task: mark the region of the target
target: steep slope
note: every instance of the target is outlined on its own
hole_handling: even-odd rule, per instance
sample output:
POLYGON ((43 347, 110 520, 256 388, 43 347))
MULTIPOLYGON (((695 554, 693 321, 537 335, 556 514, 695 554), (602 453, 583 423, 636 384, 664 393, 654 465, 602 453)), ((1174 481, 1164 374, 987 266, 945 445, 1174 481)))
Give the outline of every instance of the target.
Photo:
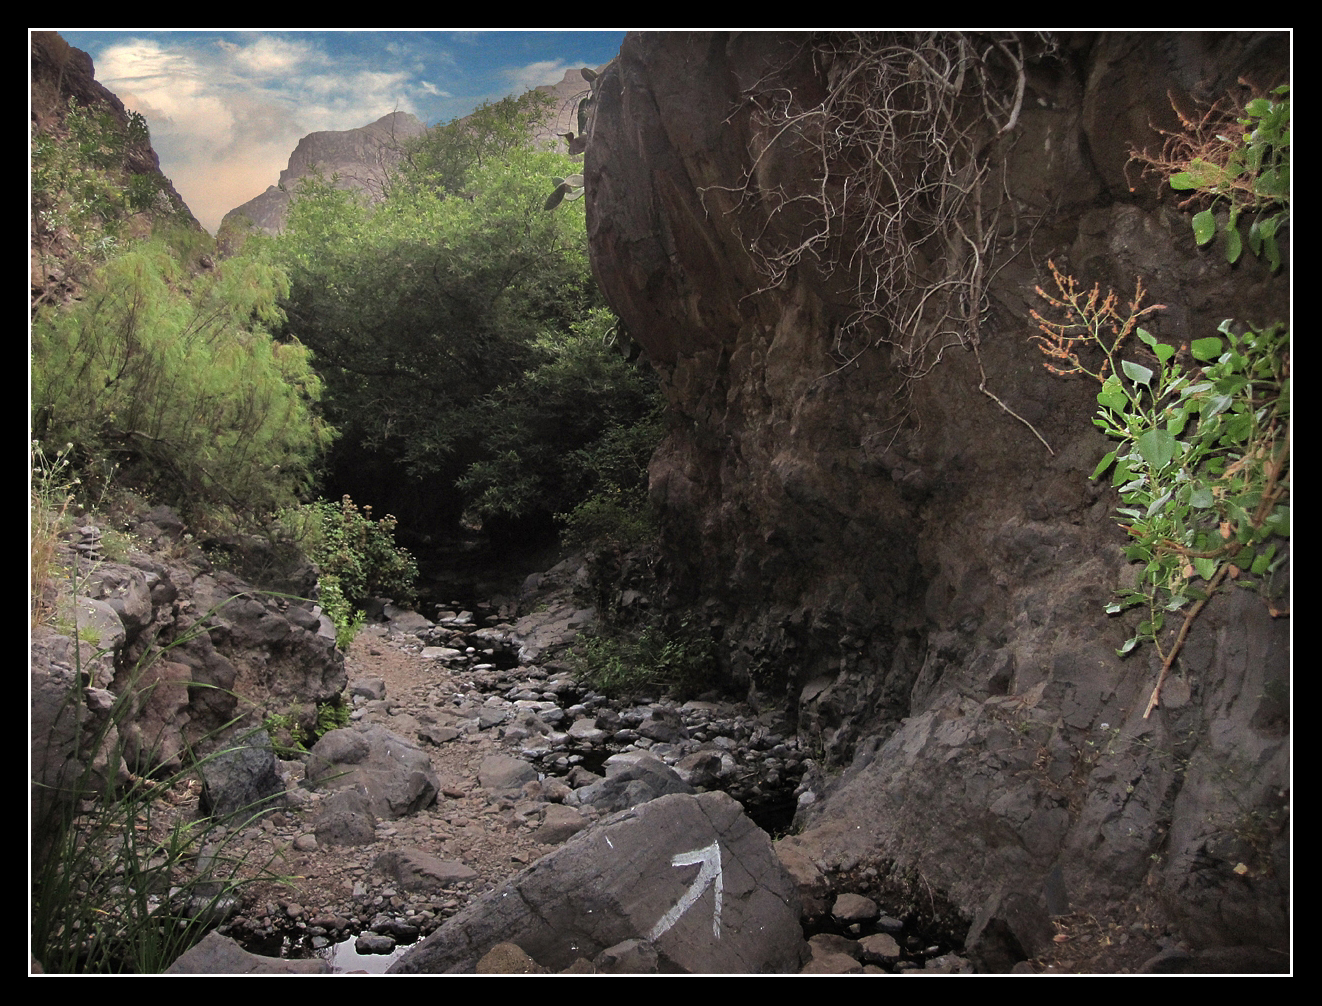
POLYGON ((30 34, 30 136, 34 146, 30 243, 32 297, 34 304, 59 300, 75 291, 86 266, 87 242, 98 238, 139 237, 150 233, 154 222, 168 219, 175 225, 200 232, 202 228, 171 183, 160 171, 159 160, 140 117, 136 124, 118 97, 96 81, 92 57, 69 45, 57 32, 35 31, 30 34), (51 146, 70 142, 67 120, 72 107, 96 132, 77 139, 91 154, 72 165, 57 152, 42 157, 38 149, 44 141, 51 146), (77 201, 64 189, 78 188, 77 201), (135 193, 127 202, 124 193, 135 193), (80 179, 76 185, 69 172, 80 179))
POLYGON ((277 184, 268 187, 266 191, 227 213, 221 223, 221 232, 231 233, 242 219, 249 221, 259 230, 268 234, 278 233, 286 217, 291 196, 297 189, 298 181, 315 168, 327 179, 337 176, 341 187, 378 194, 388 172, 398 162, 403 141, 423 132, 423 124, 413 115, 403 112, 392 112, 365 126, 350 130, 314 132, 302 138, 291 155, 288 165, 281 173, 277 184))
POLYGON ((1147 646, 1120 660, 1115 652, 1135 627, 1102 611, 1113 589, 1132 576, 1107 481, 1087 478, 1110 444, 1092 425, 1097 385, 1050 376, 1032 339, 1048 262, 1128 296, 1138 275, 1164 311, 1148 325, 1173 344, 1213 333, 1223 318, 1287 318, 1288 282, 1247 258, 1235 267, 1194 245, 1187 216, 1161 200, 1159 180, 1125 176, 1130 149, 1161 145, 1150 124, 1178 129, 1167 92, 1184 107, 1288 79, 1285 35, 1077 35, 1041 40, 672 33, 630 36, 600 82, 585 170, 592 263, 609 300, 663 374, 675 421, 651 468, 652 495, 664 514, 662 576, 671 603, 701 606, 724 641, 731 674, 763 702, 791 707, 829 766, 849 768, 805 794, 795 846, 811 883, 841 883, 864 870, 917 894, 913 910, 964 927, 989 968, 1036 954, 1054 933, 1047 920, 1073 907, 1126 921, 1159 916, 1197 944, 1287 947, 1289 623, 1253 592, 1224 591, 1207 606, 1182 656, 1179 680, 1149 719, 1142 716, 1160 663, 1147 646), (849 199, 880 151, 899 150, 872 199, 885 216, 849 199), (982 54, 967 79, 921 55, 964 45, 982 54), (890 106, 856 98, 867 73, 889 83, 890 106), (956 199, 959 211, 941 218, 940 199, 956 199))

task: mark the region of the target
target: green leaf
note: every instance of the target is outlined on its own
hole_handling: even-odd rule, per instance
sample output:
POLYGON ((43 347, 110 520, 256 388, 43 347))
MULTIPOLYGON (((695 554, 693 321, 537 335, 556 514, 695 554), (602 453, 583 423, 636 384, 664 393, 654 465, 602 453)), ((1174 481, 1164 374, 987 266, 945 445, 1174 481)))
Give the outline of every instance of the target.
POLYGON ((1193 219, 1193 229, 1196 240, 1199 245, 1205 245, 1211 240, 1215 233, 1215 218, 1210 210, 1204 210, 1195 215, 1193 219))
POLYGON ((1264 250, 1267 255, 1270 267, 1273 272, 1279 270, 1281 263, 1281 259, 1279 247, 1274 236, 1264 236, 1264 250))
POLYGON ((1205 580, 1210 581, 1215 576, 1219 563, 1212 558, 1192 558, 1192 564, 1200 577, 1205 580))
POLYGON ((1107 470, 1115 460, 1117 452, 1113 450, 1105 455, 1090 477, 1090 479, 1095 480, 1107 470))
POLYGON ((1200 509, 1204 509, 1212 507, 1215 502, 1215 497, 1211 489, 1204 487, 1200 487, 1194 489, 1190 494, 1189 502, 1190 506, 1200 509))
POLYGON ((1124 391, 1119 379, 1115 375, 1111 375, 1106 380, 1097 396, 1097 401, 1103 406, 1118 412, 1122 412, 1130 406, 1130 400, 1124 391))
POLYGON ((1131 361, 1125 360, 1122 363, 1122 369, 1127 377, 1128 377, 1137 384, 1149 386, 1153 375, 1153 371, 1149 369, 1131 361))
POLYGON ((1242 253, 1243 246, 1241 237, 1237 227, 1232 226, 1228 226, 1225 232, 1226 244, 1226 258, 1229 263, 1233 264, 1237 262, 1242 253))
POLYGON ((1288 176, 1283 170, 1275 168, 1268 168, 1261 173, 1254 187, 1256 195, 1264 199, 1282 200, 1288 195, 1288 176))
POLYGON ((1153 349, 1154 353, 1161 362, 1165 363, 1175 355, 1176 351, 1175 347, 1164 343, 1157 343, 1153 349))
POLYGON ((1171 176, 1169 185, 1174 189, 1181 191, 1195 190, 1197 186, 1189 172, 1179 172, 1171 176))
POLYGON ((1170 499, 1172 495, 1172 491, 1168 491, 1159 497, 1150 504, 1146 512, 1145 517, 1151 517, 1162 509, 1170 499))
POLYGON ((1160 470, 1168 466, 1175 456, 1176 440, 1168 431, 1160 429, 1152 429, 1141 435, 1136 442, 1136 447, 1143 459, 1155 469, 1160 470))
POLYGON ((1198 360, 1206 362, 1217 360, 1221 354, 1223 344, 1221 339, 1213 336, 1194 340, 1190 344, 1191 354, 1198 360))
POLYGON ((1129 653, 1140 642, 1139 637, 1135 636, 1125 641, 1123 645, 1116 650, 1117 655, 1122 657, 1129 653))

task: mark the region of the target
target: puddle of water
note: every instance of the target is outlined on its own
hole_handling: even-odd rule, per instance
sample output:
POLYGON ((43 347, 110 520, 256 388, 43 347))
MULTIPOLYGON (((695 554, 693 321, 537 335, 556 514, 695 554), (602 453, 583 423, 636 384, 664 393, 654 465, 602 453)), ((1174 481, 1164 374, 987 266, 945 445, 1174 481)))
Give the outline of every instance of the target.
POLYGON ((345 940, 316 952, 316 956, 328 961, 334 973, 366 972, 373 974, 384 974, 393 962, 400 958, 407 950, 411 949, 412 944, 398 944, 390 954, 359 954, 354 947, 356 937, 350 937, 345 940))

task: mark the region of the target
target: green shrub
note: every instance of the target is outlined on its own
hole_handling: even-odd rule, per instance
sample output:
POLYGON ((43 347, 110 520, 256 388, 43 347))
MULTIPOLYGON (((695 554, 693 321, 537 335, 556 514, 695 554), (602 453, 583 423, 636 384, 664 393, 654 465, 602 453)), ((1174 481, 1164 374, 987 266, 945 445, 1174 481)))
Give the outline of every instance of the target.
MULTIPOLYGON (((1290 337, 1286 324, 1256 325, 1237 333, 1233 320, 1224 320, 1217 331, 1181 347, 1160 341, 1138 323, 1163 305, 1146 305, 1141 279, 1129 303, 1095 285, 1088 292, 1049 262, 1055 291, 1036 290, 1050 307, 1051 318, 1032 311, 1041 333, 1034 337, 1056 375, 1085 374, 1101 382, 1095 425, 1119 444, 1102 458, 1091 475, 1095 480, 1109 472, 1123 503, 1115 517, 1129 537, 1124 554, 1139 567, 1134 587, 1121 588, 1106 609, 1111 615, 1140 608, 1138 625, 1117 652, 1122 657, 1144 641, 1152 643, 1163 663, 1143 717, 1157 707, 1163 683, 1204 604, 1228 581, 1273 592, 1272 577, 1288 562, 1290 525, 1290 337), (1168 614, 1181 620, 1172 639, 1165 631, 1168 614)), ((1193 192, 1183 207, 1202 197, 1229 205, 1223 228, 1227 261, 1238 261, 1244 244, 1237 223, 1242 212, 1254 214, 1248 247, 1275 271, 1281 266, 1281 244, 1289 219, 1290 110, 1284 86, 1273 92, 1281 101, 1258 98, 1248 104, 1239 132, 1225 126, 1215 108, 1198 124, 1183 118, 1185 133, 1170 135, 1161 157, 1133 156, 1167 175, 1173 189, 1193 192)), ((1210 242, 1218 226, 1210 206, 1193 217, 1193 231, 1199 246, 1210 242)))
POLYGON ((279 518, 282 526, 320 571, 321 606, 337 627, 337 644, 345 650, 366 620, 361 608, 374 596, 388 596, 399 605, 415 603, 415 582, 419 571, 411 553, 394 543, 395 519, 391 514, 374 522, 370 505, 359 508, 347 494, 338 505, 323 501, 288 509, 279 518))
POLYGON ((662 398, 650 368, 629 363, 606 341, 615 321, 609 311, 595 310, 565 333, 544 333, 535 345, 540 364, 491 395, 480 407, 483 459, 472 464, 457 485, 468 498, 467 520, 478 524, 496 517, 519 518, 537 514, 558 514, 576 548, 588 545, 597 532, 638 542, 652 536, 646 498, 648 462, 663 434, 662 398))
POLYGON ((563 527, 561 538, 564 545, 569 549, 628 551, 655 540, 658 530, 647 496, 636 491, 629 493, 617 488, 608 488, 594 493, 566 514, 556 515, 563 527))
POLYGON ((309 466, 335 435, 315 411, 321 388, 306 348, 295 342, 277 343, 264 327, 280 320, 276 300, 288 287, 282 272, 255 260, 232 260, 217 273, 191 279, 162 241, 151 241, 116 257, 91 275, 83 300, 68 309, 40 308, 33 323, 33 428, 43 445, 75 443, 85 467, 109 458, 118 463, 122 480, 184 507, 219 506, 242 512, 271 512, 307 486, 309 466))
POLYGON ((576 673, 581 682, 608 696, 620 696, 663 689, 682 699, 713 687, 716 668, 715 646, 710 633, 696 618, 689 616, 668 628, 659 619, 649 623, 635 636, 624 633, 589 635, 579 643, 575 652, 576 673))

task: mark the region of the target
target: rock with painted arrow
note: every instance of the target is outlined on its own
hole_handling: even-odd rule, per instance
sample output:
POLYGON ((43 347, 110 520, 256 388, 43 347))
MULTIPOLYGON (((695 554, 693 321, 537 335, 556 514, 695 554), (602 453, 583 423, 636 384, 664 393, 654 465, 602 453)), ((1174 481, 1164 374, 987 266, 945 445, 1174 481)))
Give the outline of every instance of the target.
POLYGON ((672 794, 615 814, 570 841, 454 917, 390 968, 391 973, 472 973, 483 955, 499 943, 513 942, 548 971, 560 971, 629 940, 644 940, 656 950, 658 971, 698 973, 795 973, 809 954, 799 924, 799 905, 795 887, 774 853, 768 836, 747 818, 739 803, 721 792, 696 795, 672 794))

